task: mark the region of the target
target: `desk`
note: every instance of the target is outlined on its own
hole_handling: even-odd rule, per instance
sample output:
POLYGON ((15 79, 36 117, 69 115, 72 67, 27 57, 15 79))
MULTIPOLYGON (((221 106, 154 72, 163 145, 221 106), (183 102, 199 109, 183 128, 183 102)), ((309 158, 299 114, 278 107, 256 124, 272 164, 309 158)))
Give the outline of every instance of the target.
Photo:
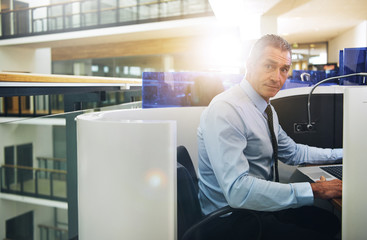
POLYGON ((330 201, 333 206, 339 211, 341 212, 342 210, 342 198, 339 198, 335 199, 331 199, 330 201))

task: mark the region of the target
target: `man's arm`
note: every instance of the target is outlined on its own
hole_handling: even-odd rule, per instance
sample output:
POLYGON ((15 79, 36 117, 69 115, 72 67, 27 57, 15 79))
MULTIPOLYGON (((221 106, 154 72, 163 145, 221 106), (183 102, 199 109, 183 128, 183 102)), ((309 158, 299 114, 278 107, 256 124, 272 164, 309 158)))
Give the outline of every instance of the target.
POLYGON ((325 177, 321 177, 320 179, 321 180, 314 183, 311 183, 311 187, 315 198, 325 199, 340 198, 342 197, 342 181, 337 179, 336 179, 329 181, 325 181, 325 177))

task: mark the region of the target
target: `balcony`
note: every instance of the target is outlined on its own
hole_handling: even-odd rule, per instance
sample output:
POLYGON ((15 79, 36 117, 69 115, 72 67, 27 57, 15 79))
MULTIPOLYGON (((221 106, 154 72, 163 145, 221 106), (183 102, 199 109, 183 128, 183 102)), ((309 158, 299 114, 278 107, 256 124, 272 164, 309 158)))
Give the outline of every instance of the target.
POLYGON ((141 79, 113 78, 102 78, 76 77, 64 75, 48 75, 0 72, 0 117, 37 117, 55 114, 61 114, 65 112, 77 110, 98 108, 117 105, 130 102, 139 101, 141 98, 141 79))
POLYGON ((34 197, 67 202, 66 180, 67 172, 64 170, 59 170, 36 168, 26 166, 16 165, 7 165, 3 164, 0 168, 1 182, 1 192, 6 193, 15 194, 25 196, 34 197))
POLYGON ((2 25, 1 23, 0 39, 5 39, 46 34, 110 27, 171 20, 207 16, 212 16, 213 13, 209 5, 208 0, 160 0, 156 1, 148 0, 74 0, 64 1, 60 3, 51 3, 56 1, 44 1, 51 4, 43 5, 35 5, 38 1, 17 1, 12 4, 4 4, 0 12, 2 25))

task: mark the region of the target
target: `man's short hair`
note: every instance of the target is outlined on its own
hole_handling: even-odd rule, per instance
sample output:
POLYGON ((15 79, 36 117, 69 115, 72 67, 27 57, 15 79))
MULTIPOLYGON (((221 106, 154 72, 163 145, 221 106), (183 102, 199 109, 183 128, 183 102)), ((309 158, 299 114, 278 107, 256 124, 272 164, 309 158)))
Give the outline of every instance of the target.
POLYGON ((261 56, 264 49, 268 46, 270 46, 281 50, 282 51, 288 51, 292 56, 292 51, 291 46, 286 40, 279 36, 274 34, 268 34, 263 36, 258 40, 256 41, 251 50, 250 54, 249 59, 253 60, 257 60, 261 56))

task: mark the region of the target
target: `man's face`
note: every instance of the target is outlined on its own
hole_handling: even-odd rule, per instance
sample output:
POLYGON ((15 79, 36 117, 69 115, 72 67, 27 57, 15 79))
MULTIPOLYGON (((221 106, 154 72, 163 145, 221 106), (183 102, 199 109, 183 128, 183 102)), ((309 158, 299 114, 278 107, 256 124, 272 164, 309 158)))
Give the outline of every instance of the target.
POLYGON ((247 73, 246 78, 250 83, 257 93, 260 95, 268 102, 270 98, 275 96, 282 87, 288 77, 288 73, 291 65, 291 57, 289 51, 282 51, 276 48, 268 46, 263 51, 262 56, 259 57, 257 62, 249 62, 247 65, 247 73))

